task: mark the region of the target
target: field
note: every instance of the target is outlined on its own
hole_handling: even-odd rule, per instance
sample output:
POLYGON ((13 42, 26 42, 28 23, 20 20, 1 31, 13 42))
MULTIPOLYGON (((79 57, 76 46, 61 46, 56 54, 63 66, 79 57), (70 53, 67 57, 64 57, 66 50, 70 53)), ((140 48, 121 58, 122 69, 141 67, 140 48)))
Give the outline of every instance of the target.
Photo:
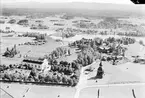
MULTIPOLYGON (((145 66, 143 65, 130 63, 130 62, 116 66, 112 66, 112 65, 105 62, 103 64, 103 68, 105 73, 103 77, 104 77, 104 78, 100 80, 94 79, 94 77, 95 77, 97 73, 97 69, 94 69, 94 71, 89 73, 87 76, 86 74, 87 78, 87 84, 85 85, 89 86, 101 84, 115 84, 130 83, 144 83, 145 81, 143 74, 144 74, 145 66), (140 71, 137 71, 138 70, 140 71)), ((99 63, 95 63, 90 67, 95 68, 97 68, 99 65, 99 63)))
POLYGON ((99 94, 99 98, 134 98, 132 91, 132 89, 134 89, 136 98, 144 98, 145 96, 145 94, 143 93, 145 90, 145 86, 141 85, 130 85, 126 86, 128 85, 124 86, 123 85, 121 86, 112 86, 100 87, 98 86, 95 88, 92 87, 83 89, 80 93, 80 97, 78 98, 89 98, 87 97, 92 98, 97 98, 98 94, 98 89, 100 93, 99 94))
POLYGON ((48 86, 44 86, 30 85, 17 84, 13 84, 1 83, 1 88, 2 88, 11 95, 15 98, 19 98, 23 97, 28 98, 58 98, 56 97, 63 98, 73 98, 75 93, 75 88, 63 87, 48 86))
MULTIPOLYGON (((8 47, 10 47, 8 48, 13 47, 16 43, 18 51, 20 51, 20 53, 22 56, 27 55, 31 57, 44 57, 44 55, 48 54, 56 48, 62 45, 62 43, 61 42, 57 42, 51 38, 48 37, 48 42, 45 44, 41 46, 32 46, 24 45, 20 46, 18 45, 26 42, 31 42, 32 40, 32 38, 28 38, 14 37, 2 37, 1 49, 1 53, 5 52, 6 48, 8 47)), ((17 61, 15 62, 20 63, 20 60, 23 60, 20 58, 18 58, 18 56, 14 58, 10 58, 12 62, 9 61, 9 59, 2 57, 1 60, 2 60, 1 64, 6 64, 4 63, 8 64, 17 61)))

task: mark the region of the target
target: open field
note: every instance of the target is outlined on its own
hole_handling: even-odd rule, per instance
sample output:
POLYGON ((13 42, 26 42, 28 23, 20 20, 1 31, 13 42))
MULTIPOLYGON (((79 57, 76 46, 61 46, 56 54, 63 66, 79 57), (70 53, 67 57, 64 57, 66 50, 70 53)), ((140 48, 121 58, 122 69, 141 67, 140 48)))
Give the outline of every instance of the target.
POLYGON ((99 86, 95 88, 91 87, 93 88, 86 88, 82 90, 81 89, 80 96, 79 98, 97 98, 98 96, 98 89, 100 93, 99 94, 99 98, 134 98, 132 91, 133 88, 135 93, 136 98, 144 98, 145 96, 145 92, 144 94, 145 90, 145 85, 131 85, 125 86, 121 85, 123 86, 109 86, 103 87, 99 86))
MULTIPOLYGON (((32 38, 23 37, 25 38, 21 37, 2 37, 1 49, 1 53, 5 52, 6 48, 9 47, 9 48, 14 46, 16 43, 18 51, 20 51, 20 54, 23 56, 27 55, 31 57, 44 57, 44 55, 48 54, 58 47, 62 46, 62 43, 61 42, 57 42, 51 38, 48 37, 48 42, 45 44, 40 46, 24 45, 20 46, 17 44, 21 44, 27 42, 31 42, 33 38, 31 39, 32 38)), ((14 57, 16 58, 8 58, 10 59, 2 57, 1 60, 1 64, 9 64, 20 63, 22 60, 22 58, 18 58, 19 56, 14 57)))
POLYGON ((13 84, 1 83, 1 88, 3 89, 15 98, 23 98, 24 94, 25 96, 25 98, 58 98, 56 97, 63 98, 73 98, 73 97, 75 93, 75 88, 67 87, 66 88, 64 87, 47 86, 29 85, 17 84, 13 84))
POLYGON ((6 27, 10 27, 10 29, 9 30, 13 30, 13 31, 21 33, 30 32, 34 32, 38 33, 38 32, 42 34, 46 34, 45 33, 48 35, 55 33, 54 31, 48 30, 50 31, 46 30, 37 30, 31 29, 28 27, 23 26, 16 24, 12 24, 4 23, 6 24, 1 24, 1 28, 0 29, 6 31, 9 31, 7 30, 6 29, 6 27))
POLYGON ((99 62, 94 62, 94 63, 89 66, 93 69, 93 71, 86 74, 86 72, 85 70, 82 77, 86 82, 81 81, 83 82, 80 84, 84 85, 83 84, 87 87, 92 86, 102 85, 117 84, 122 84, 139 83, 145 83, 145 79, 144 77, 145 71, 144 73, 145 67, 144 65, 131 63, 130 62, 123 64, 115 66, 111 66, 113 65, 106 62, 101 63, 103 64, 104 73, 103 78, 104 79, 96 79, 95 77, 97 73, 97 69, 99 66, 99 62))
POLYGON ((18 47, 18 50, 20 50, 22 54, 26 54, 30 56, 33 55, 31 56, 42 57, 47 54, 48 54, 54 50, 56 48, 61 46, 62 45, 61 42, 57 42, 51 38, 47 37, 49 38, 46 40, 48 40, 47 43, 43 44, 45 45, 37 46, 30 46, 32 45, 28 46, 30 45, 24 46, 26 45, 22 46, 24 45, 18 47))
POLYGON ((29 38, 25 37, 26 38, 16 37, 1 37, 1 45, 0 43, 1 49, 1 53, 3 53, 7 47, 11 47, 15 45, 16 43, 16 45, 27 42, 31 42, 33 38, 29 38))

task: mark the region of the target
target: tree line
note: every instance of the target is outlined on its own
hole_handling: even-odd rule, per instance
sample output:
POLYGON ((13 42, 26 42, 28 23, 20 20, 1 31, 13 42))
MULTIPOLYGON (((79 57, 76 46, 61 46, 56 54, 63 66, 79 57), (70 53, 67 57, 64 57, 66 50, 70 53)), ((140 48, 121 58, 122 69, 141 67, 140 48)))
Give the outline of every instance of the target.
POLYGON ((32 33, 28 32, 21 35, 17 35, 20 37, 23 37, 21 36, 26 37, 34 37, 36 41, 37 40, 42 40, 46 41, 47 39, 47 34, 32 33))
POLYGON ((60 58, 62 56, 70 56, 71 54, 71 52, 69 48, 63 47, 59 47, 54 50, 48 55, 46 55, 46 58, 50 61, 54 60, 52 59, 60 58))

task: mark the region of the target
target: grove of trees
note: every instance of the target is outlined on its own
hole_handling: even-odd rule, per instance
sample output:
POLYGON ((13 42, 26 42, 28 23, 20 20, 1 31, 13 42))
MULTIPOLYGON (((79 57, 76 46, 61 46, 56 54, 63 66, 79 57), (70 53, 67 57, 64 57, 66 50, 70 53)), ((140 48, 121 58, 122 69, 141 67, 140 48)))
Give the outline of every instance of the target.
POLYGON ((88 39, 83 38, 80 40, 74 42, 68 45, 71 47, 74 47, 79 49, 80 50, 82 51, 80 52, 76 61, 83 66, 86 66, 90 64, 96 60, 96 59, 100 59, 100 60, 104 59, 105 60, 105 59, 104 56, 101 55, 105 54, 109 56, 105 58, 107 59, 106 60, 109 61, 113 61, 113 65, 115 65, 116 60, 118 60, 118 56, 126 57, 125 56, 125 51, 128 49, 124 47, 121 45, 126 45, 135 43, 135 39, 133 38, 124 37, 120 38, 109 37, 109 38, 104 39, 104 40, 100 38, 88 39))
POLYGON ((45 34, 34 33, 27 32, 27 33, 22 34, 24 35, 18 35, 19 37, 23 36, 24 37, 34 37, 36 41, 37 40, 42 40, 46 41, 47 39, 47 35, 45 34))
POLYGON ((6 51, 4 52, 3 56, 7 57, 11 57, 11 58, 15 56, 15 55, 19 53, 16 48, 16 45, 13 45, 15 46, 10 49, 7 47, 6 51))

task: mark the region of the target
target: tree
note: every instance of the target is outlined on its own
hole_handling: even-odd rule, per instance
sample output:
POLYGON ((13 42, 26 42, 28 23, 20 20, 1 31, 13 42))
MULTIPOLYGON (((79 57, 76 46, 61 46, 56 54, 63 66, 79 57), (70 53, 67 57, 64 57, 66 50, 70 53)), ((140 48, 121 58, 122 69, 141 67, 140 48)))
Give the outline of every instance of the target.
POLYGON ((98 46, 102 44, 103 40, 97 37, 97 38, 94 39, 95 42, 96 43, 94 44, 98 46))
POLYGON ((63 76, 62 77, 62 82, 65 84, 67 84, 67 79, 65 75, 63 76))
POLYGON ((15 46, 11 48, 13 49, 9 50, 8 46, 7 48, 3 55, 4 56, 9 57, 13 57, 18 53, 16 49, 16 45, 13 45, 15 46))
POLYGON ((56 75, 52 75, 52 81, 56 83, 58 83, 58 81, 56 75))
POLYGON ((49 82, 50 78, 50 76, 48 74, 44 79, 45 82, 49 82))
POLYGON ((135 57, 134 62, 134 63, 138 63, 138 61, 139 55, 135 56, 132 56, 134 59, 135 57))
POLYGON ((62 76, 59 74, 57 74, 57 80, 60 82, 62 82, 62 76))
POLYGON ((122 54, 124 58, 125 56, 125 51, 128 49, 124 47, 123 49, 122 47, 122 54))
POLYGON ((78 82, 79 81, 75 78, 71 79, 73 80, 73 86, 76 86, 78 82))
POLYGON ((78 79, 80 75, 80 71, 79 70, 75 70, 74 75, 78 76, 77 77, 78 79))
POLYGON ((34 77, 35 75, 36 77, 37 73, 36 69, 33 68, 31 72, 30 71, 30 75, 34 77))
POLYGON ((11 19, 8 23, 13 24, 17 21, 15 19, 11 19))
POLYGON ((75 62, 77 61, 73 61, 71 64, 71 68, 74 68, 76 70, 80 69, 80 65, 77 63, 75 62))
POLYGON ((4 79, 12 80, 11 79, 11 78, 9 74, 7 73, 4 74, 4 79))
POLYGON ((48 74, 49 76, 49 77, 48 80, 49 78, 48 82, 53 82, 52 75, 53 77, 52 73, 52 72, 48 74))
POLYGON ((141 39, 139 42, 140 46, 141 45, 145 46, 145 45, 141 39))
POLYGON ((68 50, 68 55, 70 56, 71 55, 70 50, 69 48, 68 50))
POLYGON ((28 20, 24 19, 22 20, 20 20, 16 23, 20 25, 24 25, 28 24, 28 20))
POLYGON ((116 64, 117 56, 112 56, 112 57, 113 64, 111 65, 115 65, 116 64))
POLYGON ((71 78, 67 78, 69 79, 67 80, 69 85, 72 86, 74 85, 73 80, 71 78))

